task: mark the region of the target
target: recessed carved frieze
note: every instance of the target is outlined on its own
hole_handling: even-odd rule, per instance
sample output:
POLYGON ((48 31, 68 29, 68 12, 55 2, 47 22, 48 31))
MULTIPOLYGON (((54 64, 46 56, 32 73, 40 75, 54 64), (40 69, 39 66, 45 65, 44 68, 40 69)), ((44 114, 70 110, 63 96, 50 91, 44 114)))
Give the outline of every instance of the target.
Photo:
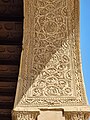
POLYGON ((20 56, 21 48, 21 46, 19 45, 11 46, 13 45, 7 45, 9 46, 5 45, 0 45, 0 61, 3 60, 7 61, 5 60, 10 61, 8 60, 13 61, 18 61, 20 56))
POLYGON ((19 40, 17 39, 21 40, 22 38, 22 22, 15 22, 11 21, 13 22, 7 21, 9 22, 4 21, 0 21, 0 39, 3 40, 1 39, 6 40, 13 40, 13 39, 17 41, 19 40))
POLYGON ((18 66, 16 65, 0 65, 0 77, 4 77, 2 76, 7 77, 17 77, 18 71, 18 66))
POLYGON ((89 120, 89 113, 81 112, 66 112, 65 115, 65 120, 89 120))

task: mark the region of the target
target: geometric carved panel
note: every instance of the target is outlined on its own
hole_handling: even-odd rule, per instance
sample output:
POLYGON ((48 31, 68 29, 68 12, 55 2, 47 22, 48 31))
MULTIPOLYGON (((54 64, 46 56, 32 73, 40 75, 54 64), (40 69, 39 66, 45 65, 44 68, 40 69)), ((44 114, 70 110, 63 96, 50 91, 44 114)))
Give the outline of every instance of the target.
POLYGON ((84 87, 82 76, 79 48, 79 4, 78 0, 26 0, 28 1, 24 3, 25 5, 25 9, 24 30, 24 35, 23 46, 24 50, 22 52, 21 66, 20 71, 17 89, 16 100, 16 101, 15 105, 19 107, 22 106, 32 106, 36 107, 41 106, 45 107, 46 106, 51 107, 62 106, 83 105, 87 105, 87 102, 84 87))

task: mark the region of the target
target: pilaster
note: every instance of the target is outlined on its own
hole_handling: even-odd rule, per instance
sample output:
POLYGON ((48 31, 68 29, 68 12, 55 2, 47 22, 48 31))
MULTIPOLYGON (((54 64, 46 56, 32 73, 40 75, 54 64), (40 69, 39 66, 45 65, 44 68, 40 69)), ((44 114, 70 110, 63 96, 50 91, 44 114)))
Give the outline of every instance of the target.
POLYGON ((23 48, 21 58, 20 70, 19 75, 18 81, 15 101, 14 108, 13 120, 37 120, 35 119, 42 120, 52 120, 50 119, 57 120, 88 120, 88 116, 90 111, 90 108, 88 108, 88 104, 85 89, 84 83, 82 75, 81 63, 80 52, 79 29, 79 0, 24 0, 24 27, 23 44, 23 48), (40 110, 40 115, 37 119, 38 113, 31 110, 35 108, 40 110), (58 109, 63 109, 65 117, 64 115, 63 117, 60 110, 58 113, 58 109), (19 107, 22 112, 17 111, 19 107), (41 108, 45 110, 43 114, 41 108), (53 109, 55 110, 53 113, 53 109))

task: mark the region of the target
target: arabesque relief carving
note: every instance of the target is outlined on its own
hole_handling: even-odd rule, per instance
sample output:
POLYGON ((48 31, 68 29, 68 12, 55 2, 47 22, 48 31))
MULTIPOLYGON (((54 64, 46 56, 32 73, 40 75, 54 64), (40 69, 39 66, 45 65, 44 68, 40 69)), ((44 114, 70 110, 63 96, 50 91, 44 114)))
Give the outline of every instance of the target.
MULTIPOLYGON (((59 109, 61 111, 60 112, 59 116, 61 120, 88 120, 89 114, 88 115, 89 107, 87 107, 87 100, 84 86, 84 82, 82 76, 80 52, 80 48, 79 43, 80 45, 79 36, 79 0, 25 0, 24 3, 24 16, 25 14, 24 23, 24 28, 23 41, 20 70, 18 80, 17 90, 13 112, 13 118, 16 117, 15 120, 37 120, 37 119, 41 120, 41 118, 46 119, 43 117, 41 117, 45 114, 42 111, 48 110, 52 113, 51 111, 55 110, 56 114, 59 109), (41 116, 37 117, 39 118, 34 117, 34 118, 30 117, 32 113, 28 113, 33 110, 32 109, 39 111, 40 111, 41 116)), ((57 116, 56 120, 60 119, 57 116)))
POLYGON ((35 111, 31 112, 18 112, 12 113, 13 119, 14 120, 36 120, 38 115, 39 115, 39 112, 35 111))
POLYGON ((72 95, 71 84, 71 79, 68 80, 67 78, 65 79, 68 75, 68 73, 71 78, 70 73, 71 75, 70 68, 70 56, 69 51, 70 47, 68 43, 65 42, 68 41, 67 36, 67 13, 66 8, 67 10, 67 5, 66 0, 64 1, 58 0, 60 1, 44 1, 36 0, 34 6, 35 11, 34 16, 34 25, 35 23, 34 30, 34 35, 33 54, 32 71, 33 71, 30 78, 34 80, 34 84, 32 85, 31 96, 66 96, 66 95, 70 96, 72 95), (64 54, 62 53, 63 49, 65 49, 64 51, 65 53, 64 54), (35 81, 35 75, 38 76, 35 81), (64 47, 69 47, 67 48, 64 47))
POLYGON ((83 84, 83 80, 82 76, 81 65, 79 49, 79 1, 77 0, 57 0, 27 0, 25 3, 25 8, 24 31, 23 48, 21 60, 21 64, 19 76, 19 82, 17 86, 17 94, 19 90, 19 94, 20 95, 16 94, 16 100, 15 104, 18 104, 18 106, 52 106, 52 107, 65 105, 66 106, 70 105, 71 106, 83 105, 87 105, 87 101, 83 84))
POLYGON ((78 18, 79 20, 78 11, 78 2, 74 2, 74 0, 56 0, 52 1, 48 0, 47 1, 41 0, 35 0, 33 1, 28 1, 28 5, 26 9, 28 10, 27 16, 26 21, 27 19, 27 24, 25 21, 25 25, 29 27, 26 28, 27 34, 26 36, 25 34, 26 40, 24 37, 24 44, 22 45, 27 46, 27 48, 25 47, 23 53, 24 53, 23 62, 22 72, 20 76, 22 87, 22 100, 19 102, 20 106, 26 104, 30 106, 46 106, 51 105, 55 106, 62 105, 86 105, 87 103, 83 86, 82 80, 80 60, 79 51, 79 40, 78 36, 79 32, 79 26, 78 28, 79 23, 78 18), (31 12, 32 17, 31 19, 30 14, 31 12), (29 30, 31 31, 33 32, 29 32, 29 30))
POLYGON ((71 112, 73 113, 67 112, 69 113, 65 113, 65 120, 88 120, 89 118, 89 114, 88 113, 80 112, 71 112))

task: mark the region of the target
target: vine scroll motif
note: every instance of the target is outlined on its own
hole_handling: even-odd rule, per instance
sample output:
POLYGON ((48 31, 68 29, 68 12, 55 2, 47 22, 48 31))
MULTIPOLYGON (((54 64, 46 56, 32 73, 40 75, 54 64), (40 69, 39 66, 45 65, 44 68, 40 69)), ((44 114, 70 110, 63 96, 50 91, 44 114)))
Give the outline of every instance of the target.
POLYGON ((37 111, 33 112, 35 111, 31 112, 33 111, 29 112, 14 112, 12 116, 12 119, 15 120, 36 120, 38 115, 39 115, 39 112, 37 111))
POLYGON ((69 113, 65 113, 65 120, 89 120, 89 114, 88 113, 80 112, 71 113, 67 112, 69 113))
POLYGON ((34 9, 34 35, 33 50, 32 63, 32 67, 31 80, 33 83, 31 86, 31 96, 34 97, 56 96, 72 96, 73 94, 72 87, 71 89, 72 84, 71 71, 71 64, 70 57, 71 59, 70 46, 70 40, 68 40, 68 17, 67 4, 67 0, 61 0, 57 1, 55 0, 51 1, 49 0, 45 1, 41 0, 35 0, 34 9))
POLYGON ((77 35, 78 31, 78 17, 76 6, 77 8, 78 4, 77 2, 76 4, 74 0, 43 0, 35 0, 32 2, 28 1, 28 6, 27 10, 29 11, 27 15, 28 17, 28 26, 29 26, 27 31, 31 28, 29 32, 28 32, 29 40, 25 39, 28 41, 29 48, 25 50, 29 53, 26 53, 28 57, 26 57, 27 61, 28 61, 26 65, 27 69, 25 73, 24 72, 22 76, 26 75, 26 79, 21 78, 23 79, 24 84, 22 90, 26 89, 27 92, 23 96, 22 100, 19 103, 22 107, 25 103, 25 105, 34 106, 45 106, 72 105, 87 105, 86 97, 84 93, 85 92, 83 87, 81 73, 80 69, 79 50, 78 46, 79 42, 77 35), (30 16, 31 10, 32 12, 32 19, 30 16), (30 86, 28 90, 26 86, 30 86), (32 20, 30 24, 30 22, 31 18, 32 20))

